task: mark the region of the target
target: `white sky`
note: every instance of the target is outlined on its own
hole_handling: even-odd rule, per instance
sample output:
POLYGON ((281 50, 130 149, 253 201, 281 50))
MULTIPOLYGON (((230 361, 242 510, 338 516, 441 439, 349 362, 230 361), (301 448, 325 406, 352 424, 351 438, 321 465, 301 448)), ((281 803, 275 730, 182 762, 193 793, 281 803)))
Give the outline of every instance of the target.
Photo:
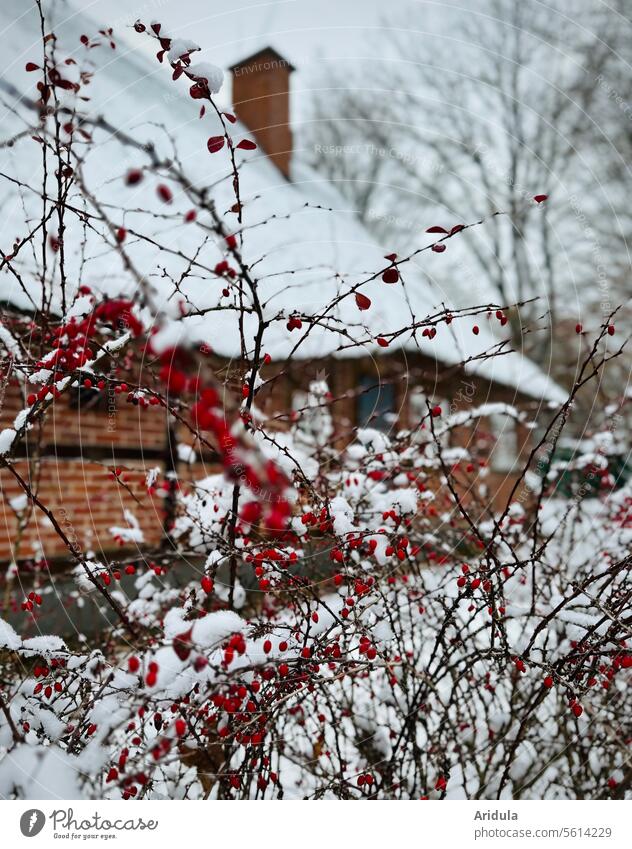
MULTIPOLYGON (((129 27, 138 17, 146 23, 158 19, 170 34, 192 39, 202 47, 201 59, 226 67, 269 43, 297 67, 293 80, 293 112, 295 119, 301 111, 301 88, 309 85, 321 65, 354 59, 380 61, 375 48, 381 26, 386 18, 397 17, 400 21, 405 9, 411 5, 410 0, 392 0, 386 7, 383 0, 256 0, 68 0, 72 5, 88 13, 96 20, 113 27, 119 43, 124 41, 136 50, 148 50, 151 42, 136 35, 129 27)), ((444 4, 417 0, 416 5, 432 9, 444 4)))
MULTIPOLYGON (((213 54, 213 61, 221 65, 229 64, 259 48, 263 44, 271 44, 296 64, 313 61, 318 54, 347 55, 348 49, 361 50, 367 30, 378 26, 384 13, 384 0, 255 0, 72 0, 73 5, 89 11, 92 16, 108 22, 119 32, 138 17, 145 21, 158 20, 182 37, 193 39, 213 54)), ((405 5, 406 0, 395 0, 395 4, 405 5)))

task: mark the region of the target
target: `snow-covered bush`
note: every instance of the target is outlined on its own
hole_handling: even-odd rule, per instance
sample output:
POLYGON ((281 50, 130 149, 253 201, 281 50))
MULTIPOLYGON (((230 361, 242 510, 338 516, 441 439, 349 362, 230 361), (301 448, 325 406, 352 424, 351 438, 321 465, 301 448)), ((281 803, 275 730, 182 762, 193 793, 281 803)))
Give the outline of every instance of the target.
MULTIPOLYGON (((471 447, 450 436, 493 412, 532 423, 507 403, 453 411, 428 397, 411 427, 386 433, 367 427, 343 434, 335 422, 335 399, 324 375, 295 397, 291 410, 260 410, 258 399, 306 347, 307 357, 351 347, 376 352, 422 334, 430 341, 460 327, 477 339, 486 314, 501 324, 509 305, 486 305, 413 316, 399 326, 379 301, 401 282, 410 258, 390 255, 363 278, 343 280, 333 300, 314 309, 296 305, 290 272, 275 293, 290 291, 285 300, 269 296, 248 252, 248 239, 264 222, 243 224, 247 189, 239 157, 253 154, 254 141, 233 137, 234 117, 215 106, 222 73, 191 58, 198 48, 138 22, 136 30, 155 39, 159 58, 218 128, 198 156, 226 156, 230 200, 195 182, 176 156, 136 140, 88 110, 83 97, 92 72, 63 60, 54 38, 26 69, 38 77, 35 126, 26 134, 46 164, 28 183, 41 206, 39 219, 27 214, 6 264, 38 315, 8 314, 0 337, 25 396, 25 409, 0 435, 2 471, 15 477, 32 509, 44 513, 68 548, 74 582, 64 589, 67 610, 90 602, 109 612, 113 625, 99 639, 77 635, 23 637, 17 624, 0 619, 0 798, 137 798, 592 798, 629 794, 632 727, 625 703, 631 663, 629 610, 632 491, 626 486, 592 499, 562 499, 554 490, 555 469, 539 461, 552 455, 579 389, 600 373, 615 326, 606 320, 565 401, 542 412, 541 437, 514 477, 512 505, 499 514, 479 510, 486 469, 471 447), (66 526, 13 464, 16 448, 65 393, 80 389, 117 390, 145 415, 164 410, 218 458, 212 473, 189 487, 172 476, 174 503, 168 549, 127 563, 82 552, 66 526), (185 223, 196 226, 197 248, 183 238, 176 254, 182 270, 150 275, 143 250, 153 248, 176 195, 189 205, 185 223), (88 173, 113 139, 138 160, 120 176, 117 203, 93 194, 88 173), (198 359, 201 332, 214 332, 215 351, 232 332, 242 353, 229 379, 198 359), (82 260, 98 246, 121 263, 107 296, 81 282, 82 260), (120 225, 124 193, 149 184, 158 207, 143 208, 147 195, 135 195, 127 226, 120 225), (274 352, 290 339, 290 352, 276 374, 274 352), (206 300, 199 293, 211 284, 222 293, 206 300), (142 350, 147 365, 139 370, 133 353, 142 350)), ((463 359, 483 370, 512 356, 484 326, 489 343, 463 359)), ((54 584, 43 581, 19 602, 24 622, 54 600, 54 584)), ((465 228, 460 224, 436 233, 428 252, 438 253, 465 228)), ((122 542, 143 541, 132 514, 125 527, 111 529, 122 542)), ((109 49, 112 32, 98 35, 99 49, 109 49)))

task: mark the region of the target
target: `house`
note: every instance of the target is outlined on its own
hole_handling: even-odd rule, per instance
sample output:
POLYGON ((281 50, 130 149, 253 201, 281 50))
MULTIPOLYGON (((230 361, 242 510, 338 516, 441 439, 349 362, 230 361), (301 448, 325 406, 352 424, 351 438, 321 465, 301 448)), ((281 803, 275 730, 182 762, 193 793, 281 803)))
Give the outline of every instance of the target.
MULTIPOLYGON (((264 48, 231 68, 236 122, 231 133, 256 139, 258 151, 238 154, 245 258, 256 271, 263 307, 270 322, 265 344, 272 361, 270 374, 283 373, 256 401, 266 411, 291 410, 295 395, 326 375, 334 402, 333 415, 340 430, 367 424, 387 429, 412 426, 425 413, 426 398, 454 410, 484 402, 513 405, 531 412, 566 399, 564 393, 528 359, 508 349, 496 332, 493 309, 474 335, 471 317, 438 326, 436 336, 397 333, 403 326, 444 311, 444 297, 432 290, 419 270, 428 253, 406 264, 396 285, 385 285, 374 273, 388 264, 385 253, 349 210, 335 188, 297 160, 293 153, 289 94, 292 65, 271 48, 264 48), (295 358, 287 359, 297 339, 287 325, 292 314, 309 318, 359 280, 367 280, 361 292, 373 302, 370 310, 360 313, 352 297, 341 300, 329 316, 329 330, 315 324, 295 358), (502 355, 488 358, 484 352, 500 348, 502 355), (378 337, 390 340, 387 349, 377 342, 378 337)), ((203 220, 189 221, 190 199, 176 189, 169 205, 159 195, 160 167, 131 188, 124 183, 129 168, 147 168, 147 144, 159 162, 177 155, 191 181, 206 188, 218 211, 239 228, 234 214, 235 194, 225 156, 208 154, 206 140, 218 132, 215 116, 199 116, 199 105, 180 82, 172 83, 168 69, 126 49, 101 59, 96 49, 86 58, 81 35, 97 28, 82 12, 62 19, 54 26, 58 42, 77 63, 97 62, 87 112, 98 117, 87 127, 80 178, 101 209, 88 228, 81 214, 66 222, 67 276, 73 291, 63 303, 54 260, 43 271, 38 255, 20 257, 19 278, 6 262, 0 272, 4 388, 0 426, 10 427, 30 391, 12 366, 10 329, 16 316, 32 316, 35 342, 41 303, 46 300, 57 314, 82 318, 106 297, 126 298, 141 321, 161 312, 162 326, 152 337, 152 357, 185 344, 229 381, 240 368, 241 347, 237 319, 213 270, 225 252, 203 220), (117 247, 111 225, 127 230, 125 244, 117 247), (186 277, 173 298, 173 283, 186 277), (86 285, 92 294, 74 297, 86 285)), ((124 364, 112 356, 112 384, 100 393, 81 386, 53 406, 40 433, 31 433, 15 447, 15 464, 64 530, 65 544, 47 515, 27 498, 7 469, 0 470, 2 493, 0 561, 66 558, 69 542, 83 553, 160 548, 176 475, 189 482, 207 473, 215 458, 200 445, 188 446, 186 428, 168 421, 161 408, 150 411, 128 403, 120 375, 154 367, 140 348, 124 364)), ((0 13, 8 54, 0 84, 4 107, 3 136, 13 141, 0 149, 5 207, 0 238, 5 253, 28 220, 41 215, 36 181, 41 178, 41 148, 24 129, 33 121, 32 82, 23 64, 37 54, 39 22, 18 0, 7 0, 0 13)), ((529 445, 529 429, 503 416, 497 423, 494 408, 476 439, 498 441, 493 454, 496 475, 487 479, 497 505, 513 480, 507 470, 529 445)), ((245 339, 254 336, 253 316, 242 316, 245 339)))

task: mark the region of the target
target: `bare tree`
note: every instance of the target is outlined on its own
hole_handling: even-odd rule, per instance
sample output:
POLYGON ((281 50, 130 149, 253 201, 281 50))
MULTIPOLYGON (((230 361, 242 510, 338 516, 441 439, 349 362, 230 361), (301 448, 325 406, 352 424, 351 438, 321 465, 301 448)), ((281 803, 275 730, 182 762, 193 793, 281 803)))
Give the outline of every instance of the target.
MULTIPOLYGON (((617 199, 609 174, 613 160, 626 167, 606 129, 594 116, 603 93, 596 81, 622 65, 614 46, 613 15, 591 0, 570 4, 484 0, 447 13, 437 25, 414 6, 405 19, 390 19, 379 38, 384 61, 330 71, 317 82, 312 114, 303 131, 305 153, 316 167, 329 174, 367 224, 396 247, 417 244, 426 227, 492 216, 490 228, 466 234, 460 251, 449 252, 431 271, 438 288, 456 298, 489 287, 503 303, 538 298, 528 307, 509 313, 514 343, 526 344, 530 355, 543 364, 558 365, 561 378, 577 351, 561 337, 553 348, 549 324, 581 322, 580 295, 584 305, 601 301, 594 285, 607 249, 593 238, 592 224, 603 214, 612 228, 611 211, 617 199), (539 215, 528 214, 528 200, 547 194, 539 215), (522 327, 536 320, 540 329, 523 340, 522 327)), ((619 257, 626 246, 619 236, 619 257)))

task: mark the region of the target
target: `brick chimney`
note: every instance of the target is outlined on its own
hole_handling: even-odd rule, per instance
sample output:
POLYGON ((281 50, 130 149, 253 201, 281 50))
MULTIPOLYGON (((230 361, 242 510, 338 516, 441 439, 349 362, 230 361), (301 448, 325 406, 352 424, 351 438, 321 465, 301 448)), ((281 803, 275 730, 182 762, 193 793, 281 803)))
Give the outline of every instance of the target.
POLYGON ((253 135, 259 146, 275 164, 285 177, 289 179, 293 143, 289 114, 290 74, 295 68, 273 48, 266 47, 229 68, 232 74, 232 94, 235 114, 253 135))

